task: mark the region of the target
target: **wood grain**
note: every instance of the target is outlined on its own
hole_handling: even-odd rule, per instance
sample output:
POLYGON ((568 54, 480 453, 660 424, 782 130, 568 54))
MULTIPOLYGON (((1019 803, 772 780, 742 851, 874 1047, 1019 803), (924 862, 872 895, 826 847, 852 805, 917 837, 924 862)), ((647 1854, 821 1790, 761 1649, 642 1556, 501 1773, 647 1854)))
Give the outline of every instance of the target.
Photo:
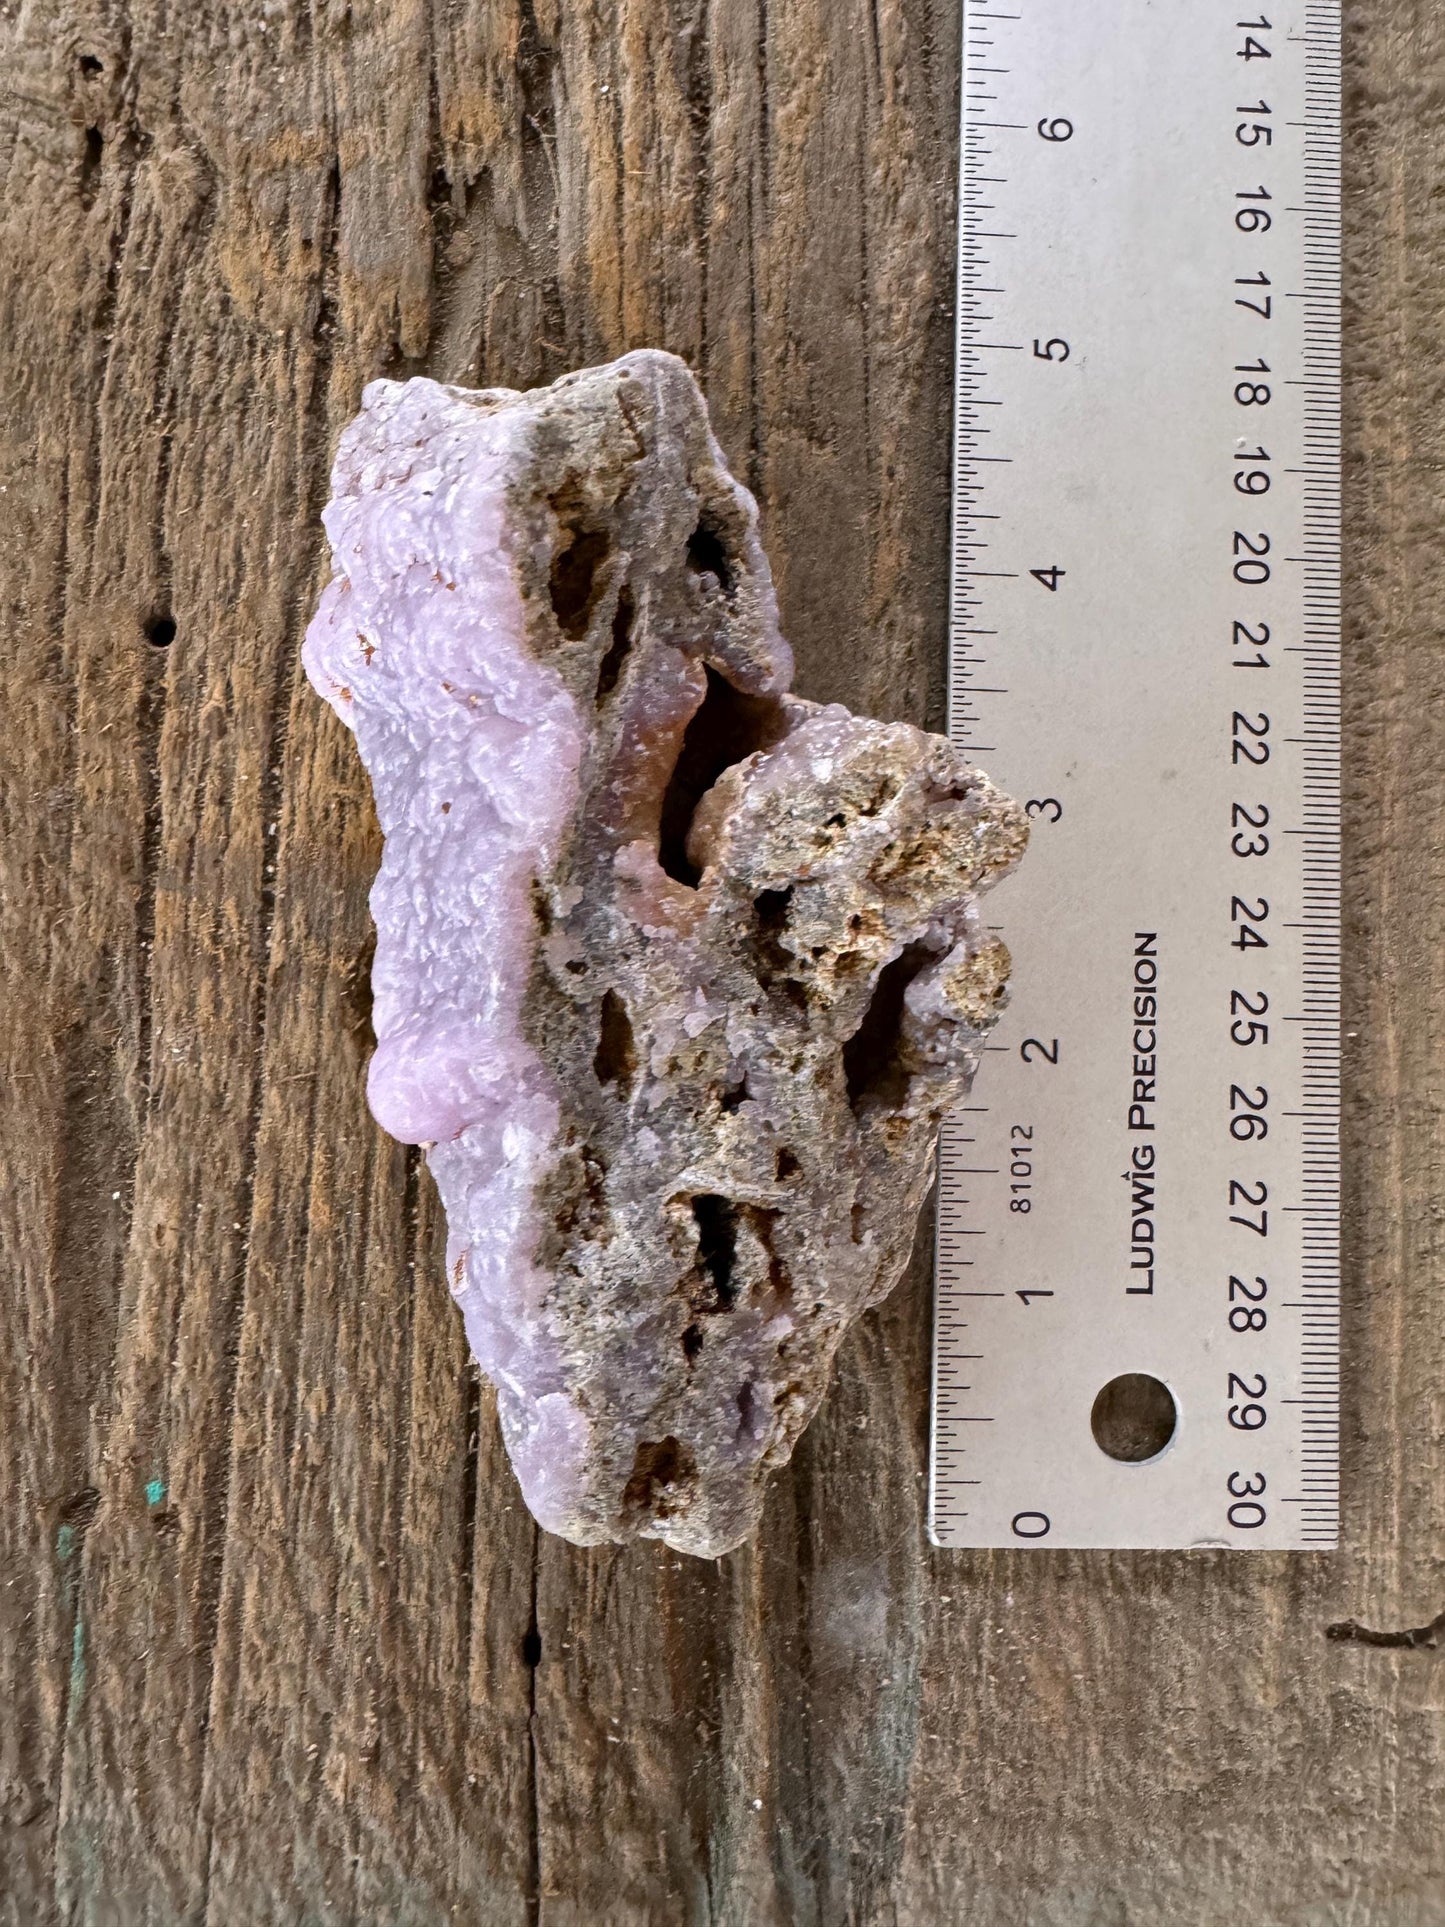
POLYGON ((935 723, 941 718, 958 23, 955 0, 190 0, 0 0, 0 595, 0 1156, 0 1922, 53 1923, 737 1924, 1030 1927, 1439 1927, 1445 1920, 1444 1600, 1445 966, 1445 502, 1445 18, 1431 0, 1358 0, 1347 36, 1347 1531, 1337 1557, 932 1553, 923 1541, 928 1293, 926 1262, 847 1347, 836 1391, 776 1490, 758 1546, 706 1567, 652 1547, 584 1554, 536 1533, 517 1496, 441 1277, 439 1212, 426 1174, 366 1116, 368 888, 378 841, 364 780, 341 729, 297 679, 297 645, 323 567, 318 517, 334 437, 377 372, 524 386, 639 344, 675 348, 700 369, 727 454, 758 493, 804 693, 935 723))

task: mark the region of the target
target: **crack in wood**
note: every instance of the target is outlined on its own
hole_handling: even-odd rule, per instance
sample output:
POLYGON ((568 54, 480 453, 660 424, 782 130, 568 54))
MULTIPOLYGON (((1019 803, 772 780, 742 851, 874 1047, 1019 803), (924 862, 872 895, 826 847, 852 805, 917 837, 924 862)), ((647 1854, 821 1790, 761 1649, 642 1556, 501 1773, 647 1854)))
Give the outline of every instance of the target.
POLYGON ((1445 1639, 1445 1610, 1423 1625, 1411 1628, 1384 1630, 1374 1629, 1355 1619, 1334 1622, 1325 1628, 1325 1638, 1335 1642, 1356 1644, 1379 1648, 1436 1651, 1445 1639))

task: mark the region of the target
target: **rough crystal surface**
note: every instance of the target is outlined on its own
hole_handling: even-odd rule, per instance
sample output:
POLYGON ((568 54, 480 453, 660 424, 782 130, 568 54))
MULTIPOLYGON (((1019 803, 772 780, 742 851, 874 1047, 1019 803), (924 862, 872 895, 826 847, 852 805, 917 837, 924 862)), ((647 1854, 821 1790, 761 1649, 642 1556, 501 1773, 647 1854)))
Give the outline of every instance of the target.
POLYGON ((476 1357, 496 1386, 503 1433, 529 1506, 543 1525, 580 1544, 650 1535, 702 1556, 732 1548, 756 1525, 769 1470, 783 1463, 823 1395, 839 1340, 859 1313, 893 1288, 908 1258, 941 1115, 965 1094, 1004 993, 1008 955, 981 923, 976 896, 1014 864, 1026 839, 1021 813, 943 739, 796 699, 751 496, 729 476, 692 377, 676 358, 647 350, 527 394, 376 381, 341 440, 326 517, 334 570, 304 645, 307 675, 358 738, 386 842, 371 901, 377 928, 370 1106, 387 1132, 425 1147, 448 1216, 448 1274, 476 1357))

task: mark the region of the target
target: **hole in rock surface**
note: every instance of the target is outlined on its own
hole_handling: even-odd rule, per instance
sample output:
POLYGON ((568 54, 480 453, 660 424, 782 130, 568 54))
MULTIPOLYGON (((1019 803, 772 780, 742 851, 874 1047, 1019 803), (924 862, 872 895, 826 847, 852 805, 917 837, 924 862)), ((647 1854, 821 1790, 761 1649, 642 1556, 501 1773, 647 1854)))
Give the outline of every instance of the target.
POLYGON ((686 842, 697 804, 727 768, 776 741, 782 733, 782 707, 776 698, 749 696, 708 665, 704 700, 687 725, 676 765, 663 798, 659 838, 659 861, 667 875, 695 888, 700 875, 686 854, 686 842))
POLYGON ((600 703, 616 686, 625 659, 631 644, 631 633, 635 609, 630 589, 624 586, 620 592, 612 626, 610 645, 600 664, 595 695, 596 701, 600 703))
POLYGON ((755 1437, 760 1429, 759 1421, 761 1417, 760 1404, 754 1382, 746 1381, 735 1396, 739 1417, 738 1438, 755 1437))
POLYGON ((624 1002, 610 989, 604 993, 599 1014, 599 1039, 594 1058, 594 1070, 600 1084, 616 1086, 623 1095, 630 1087, 636 1064, 633 1029, 624 1002))
POLYGON ((561 1237, 574 1236, 583 1241, 590 1240, 603 1221, 606 1209, 606 1183, 608 1167, 591 1146, 583 1144, 567 1156, 553 1206, 553 1223, 556 1234, 561 1237))
POLYGON ((781 941, 794 891, 789 888, 762 891, 753 901, 758 925, 758 950, 770 976, 786 976, 794 960, 781 941))
POLYGON ((1125 1373, 1109 1381, 1097 1395, 1091 1411, 1090 1424, 1094 1440, 1105 1454, 1118 1462, 1141 1463, 1155 1458, 1168 1444, 1176 1431, 1178 1415, 1173 1395, 1162 1381, 1147 1373, 1125 1373))
POLYGON ((682 1333, 682 1347, 687 1358, 691 1362, 697 1357, 704 1345, 704 1332, 698 1324, 692 1323, 682 1333))
POLYGON ((174 641, 177 631, 177 625, 171 614, 164 612, 157 612, 149 616, 143 624, 143 632, 147 641, 157 648, 167 648, 174 641))
POLYGON ((848 1098, 856 1115, 869 1101, 894 1106, 903 1098, 908 1077, 898 1057, 906 989, 937 953, 921 942, 909 946, 880 972, 860 1027, 843 1047, 843 1061, 848 1098))
POLYGON ((688 568, 697 576, 711 575, 726 595, 730 594, 734 584, 734 576, 721 535, 705 514, 699 521, 688 540, 686 553, 688 568))
POLYGON ((731 1309, 736 1301, 737 1289, 733 1274, 736 1252, 737 1212, 732 1200, 717 1194, 702 1194, 692 1198, 692 1208, 698 1234, 698 1262, 711 1279, 716 1309, 724 1311, 731 1309))
POLYGON ((759 981, 766 986, 781 988, 782 993, 796 1009, 807 1011, 809 995, 804 985, 792 973, 796 966, 796 959, 783 943, 783 933, 787 927, 793 895, 792 885, 784 889, 763 891, 755 898, 753 907, 757 920, 757 952, 759 981))
POLYGON ((696 1477, 697 1467, 693 1453, 674 1436, 670 1435, 659 1441, 643 1441, 638 1444, 631 1474, 624 1489, 623 1508, 648 1511, 673 1509, 663 1496, 666 1489, 683 1485, 696 1477))
POLYGON ((550 574, 549 591, 554 614, 561 630, 570 640, 578 640, 586 633, 597 594, 597 574, 607 556, 609 544, 606 533, 597 529, 575 528, 563 532, 570 537, 554 556, 550 574))
POLYGON ((720 1099, 720 1107, 726 1113, 735 1113, 749 1096, 748 1080, 745 1073, 740 1079, 724 1086, 720 1099))
POLYGON ((793 1152, 786 1147, 778 1150, 776 1157, 775 1173, 778 1180, 783 1180, 797 1174, 800 1168, 798 1160, 793 1152))
POLYGON ((746 1223, 767 1255, 769 1263, 769 1287, 779 1299, 791 1300, 791 1284, 786 1266, 775 1245, 775 1232, 780 1211, 749 1205, 738 1206, 738 1214, 746 1223))

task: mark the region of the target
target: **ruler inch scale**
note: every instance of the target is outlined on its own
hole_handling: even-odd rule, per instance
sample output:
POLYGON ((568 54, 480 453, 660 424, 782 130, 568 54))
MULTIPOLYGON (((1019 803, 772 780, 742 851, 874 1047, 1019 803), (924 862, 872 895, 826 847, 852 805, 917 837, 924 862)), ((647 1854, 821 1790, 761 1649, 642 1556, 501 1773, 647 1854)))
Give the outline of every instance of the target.
POLYGON ((1337 1543, 1339 1363, 1340 0, 963 1, 949 733, 1029 810, 1031 849, 988 906, 1015 956, 1010 1006, 988 1047, 970 1103, 945 1121, 939 1152, 930 1537, 941 1547, 1326 1549, 1337 1543), (1096 1420, 1101 1392, 1126 1374, 1166 1399, 1114 1439, 1096 1420))

